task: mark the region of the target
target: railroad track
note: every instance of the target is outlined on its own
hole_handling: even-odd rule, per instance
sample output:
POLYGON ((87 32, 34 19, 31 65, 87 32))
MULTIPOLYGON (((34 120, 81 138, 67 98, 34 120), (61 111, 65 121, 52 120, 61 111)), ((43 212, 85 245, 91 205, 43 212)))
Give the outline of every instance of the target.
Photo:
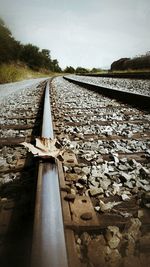
POLYGON ((150 117, 148 104, 149 98, 145 97, 138 101, 138 109, 128 104, 123 103, 124 99, 118 96, 120 92, 116 95, 120 102, 112 98, 112 92, 105 96, 105 89, 101 94, 92 91, 92 86, 88 85, 89 90, 85 89, 85 84, 81 87, 59 77, 54 79, 50 83, 50 103, 49 99, 49 83, 44 82, 34 89, 21 93, 16 106, 12 97, 8 98, 3 107, 0 144, 2 153, 0 173, 3 184, 0 189, 1 196, 0 229, 0 248, 2 266, 35 267, 67 267, 134 266, 148 266, 150 262, 150 227, 149 218, 150 196, 150 149, 149 132, 150 117), (46 158, 38 159, 33 158, 19 143, 23 142, 34 143, 36 135, 47 139, 55 137, 64 148, 63 159, 52 161, 46 158))
POLYGON ((68 148, 68 154, 70 150, 70 159, 68 156, 68 161, 59 166, 62 202, 67 246, 68 248, 69 266, 92 266, 96 267, 103 266, 148 266, 150 260, 149 239, 150 235, 149 212, 149 205, 150 187, 149 183, 150 167, 150 158, 149 141, 150 133, 149 129, 150 117, 148 106, 149 97, 142 98, 140 103, 140 110, 132 106, 135 102, 128 104, 122 102, 128 102, 128 98, 123 99, 119 92, 115 96, 122 101, 113 100, 114 94, 113 89, 108 95, 112 97, 104 96, 107 94, 106 89, 100 90, 96 85, 96 93, 94 86, 70 79, 67 75, 66 79, 58 78, 52 83, 52 106, 54 121, 54 132, 59 141, 68 148))
MULTIPOLYGON (((114 99, 114 98, 125 103, 131 104, 133 106, 138 107, 144 109, 149 109, 150 105, 150 97, 149 86, 145 94, 142 91, 141 93, 142 90, 138 92, 138 88, 134 90, 132 89, 134 88, 127 89, 121 88, 117 88, 111 87, 111 82, 110 85, 109 86, 105 85, 105 83, 101 85, 96 83, 95 80, 91 82, 92 81, 87 80, 86 81, 87 77, 80 78, 64 76, 64 80, 65 79, 78 85, 84 86, 83 87, 100 93, 106 96, 110 97, 114 99)), ((104 79, 103 83, 105 81, 104 79)))

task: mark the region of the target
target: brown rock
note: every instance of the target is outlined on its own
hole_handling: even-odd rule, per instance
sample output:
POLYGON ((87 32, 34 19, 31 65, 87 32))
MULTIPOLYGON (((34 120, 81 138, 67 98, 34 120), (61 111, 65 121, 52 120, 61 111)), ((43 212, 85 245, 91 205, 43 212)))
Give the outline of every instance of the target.
POLYGON ((91 266, 97 267, 106 266, 105 258, 105 254, 104 247, 100 242, 99 240, 91 240, 88 246, 88 257, 90 261, 93 265, 91 266))
POLYGON ((133 218, 132 217, 131 222, 132 223, 129 229, 128 228, 128 232, 135 240, 140 236, 140 232, 141 222, 138 218, 133 218))
POLYGON ((120 238, 121 238, 121 234, 119 230, 119 227, 115 226, 108 226, 108 230, 112 233, 120 238))
POLYGON ((109 245, 111 249, 113 249, 117 248, 120 242, 120 240, 117 236, 113 236, 108 242, 108 246, 109 245))
POLYGON ((122 259, 122 258, 118 250, 117 249, 113 249, 109 255, 108 260, 109 258, 109 262, 108 266, 113 267, 118 267, 123 266, 121 265, 122 259))
POLYGON ((77 181, 79 178, 79 176, 75 173, 66 173, 65 179, 68 181, 77 181))
POLYGON ((113 249, 117 248, 120 242, 121 235, 119 231, 119 228, 115 226, 109 226, 107 230, 106 231, 105 237, 107 241, 110 248, 113 249))
POLYGON ((105 191, 101 188, 98 188, 94 187, 90 189, 90 194, 91 196, 95 196, 95 197, 103 193, 105 191))
POLYGON ((130 254, 130 256, 134 254, 135 248, 135 242, 134 238, 130 235, 127 235, 128 241, 125 253, 126 253, 126 256, 129 256, 130 254))
POLYGON ((86 232, 84 232, 80 237, 81 241, 83 245, 88 245, 91 240, 91 239, 90 235, 86 232))
POLYGON ((82 168, 78 167, 74 167, 74 172, 77 174, 81 174, 82 172, 82 168))

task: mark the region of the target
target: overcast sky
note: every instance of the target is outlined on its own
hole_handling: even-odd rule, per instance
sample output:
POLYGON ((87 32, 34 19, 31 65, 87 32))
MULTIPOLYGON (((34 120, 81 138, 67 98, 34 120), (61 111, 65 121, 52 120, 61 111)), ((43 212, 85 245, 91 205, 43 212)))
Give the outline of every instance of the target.
POLYGON ((57 58, 62 68, 71 65, 74 67, 80 66, 92 68, 93 67, 109 67, 112 62, 122 57, 132 57, 136 55, 142 54, 150 50, 150 0, 0 0, 0 16, 9 27, 16 39, 24 43, 33 43, 41 48, 45 48, 51 50, 52 59, 57 58))

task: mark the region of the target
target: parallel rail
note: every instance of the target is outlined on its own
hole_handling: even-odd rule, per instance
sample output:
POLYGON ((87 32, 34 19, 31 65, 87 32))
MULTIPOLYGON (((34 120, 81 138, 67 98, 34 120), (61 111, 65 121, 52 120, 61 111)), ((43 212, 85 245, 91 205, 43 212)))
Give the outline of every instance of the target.
MULTIPOLYGON (((32 267, 68 267, 64 230, 63 221, 60 196, 58 175, 57 168, 56 164, 49 162, 43 161, 39 163, 38 177, 36 199, 34 224, 33 239, 32 253, 31 264, 32 267)), ((49 138, 53 138, 53 131, 51 113, 50 107, 49 90, 49 83, 48 81, 45 91, 45 96, 43 118, 42 133, 42 137, 49 138)))
POLYGON ((79 75, 93 77, 101 77, 114 78, 133 79, 150 79, 150 72, 136 72, 122 73, 124 72, 120 73, 114 73, 110 71, 111 72, 106 73, 102 73, 96 74, 97 73, 90 74, 90 73, 88 74, 84 73, 86 74, 82 73, 84 74, 77 74, 79 75))
POLYGON ((64 76, 63 78, 68 81, 83 87, 97 92, 102 94, 108 97, 117 99, 118 100, 124 102, 122 103, 127 103, 135 107, 138 107, 144 109, 150 109, 150 97, 145 95, 134 93, 129 92, 115 89, 104 87, 99 85, 95 85, 87 82, 81 81, 76 80, 72 78, 64 76))
MULTIPOLYGON (((61 194, 63 201, 64 220, 66 233, 70 230, 71 237, 66 239, 69 249, 68 258, 70 254, 72 259, 69 266, 74 267, 79 266, 126 266, 132 261, 128 253, 125 258, 126 262, 125 264, 124 257, 126 249, 122 244, 130 244, 126 237, 131 230, 130 226, 134 220, 141 224, 140 233, 147 235, 149 230, 149 217, 147 208, 142 204, 143 198, 141 198, 142 189, 139 189, 138 193, 133 193, 131 189, 127 187, 122 180, 117 180, 121 173, 120 165, 125 166, 123 159, 128 162, 134 162, 141 163, 144 168, 149 161, 149 156, 143 146, 138 153, 138 148, 134 150, 132 146, 132 140, 137 142, 149 140, 149 132, 144 120, 145 116, 148 112, 138 110, 109 99, 106 102, 104 97, 75 86, 69 86, 68 82, 59 81, 53 84, 53 110, 55 130, 56 135, 60 140, 65 138, 71 142, 70 145, 74 146, 73 150, 75 155, 76 161, 62 165, 68 167, 67 172, 65 168, 60 177, 62 180, 62 188, 67 187, 68 190, 62 190, 61 194), (117 261, 115 264, 115 254, 112 254, 112 263, 108 256, 104 261, 106 245, 110 246, 106 240, 106 234, 109 226, 113 227, 117 226, 122 236, 120 246, 116 247, 122 261, 121 265, 117 261), (121 183, 122 193, 125 191, 130 192, 130 199, 124 201, 121 195, 114 193, 114 182, 121 183), (102 207, 99 203, 100 199, 103 203, 114 203, 119 200, 121 205, 112 209, 103 212, 102 207), (105 171, 99 166, 106 165, 110 167, 114 166, 115 173, 111 175, 111 171, 105 171), (67 200, 67 195, 70 194, 69 188, 75 192, 75 197, 74 201, 67 200), (112 134, 107 134, 101 126, 106 127, 112 123, 112 134), (109 178, 111 185, 105 189, 103 175, 109 178), (130 136, 124 136, 124 131, 120 131, 121 124, 126 124, 122 128, 129 130, 130 136), (81 179, 83 170, 83 166, 87 167, 85 176, 86 180, 81 179), (139 219, 138 214, 142 209, 143 217, 139 219), (98 189, 103 189, 104 195, 98 193, 98 189), (119 145, 127 149, 122 150, 116 145, 119 145), (92 187, 97 190, 96 192, 90 191, 92 187), (79 258, 79 263, 75 263, 74 260, 79 258), (88 216, 83 221, 83 215, 88 216), (128 140, 131 145, 127 145, 128 140), (62 109, 58 108, 62 105, 62 109), (115 112, 117 116, 113 116, 115 112), (90 219, 87 219, 89 214, 90 219)), ((132 247, 134 255, 140 255, 143 248, 143 253, 146 261, 147 257, 146 251, 141 242, 141 248, 132 247)), ((82 83, 86 87, 101 92, 98 86, 89 85, 82 83)), ((104 93, 108 91, 113 99, 115 91, 105 88, 104 93)), ((140 239, 138 235, 134 242, 140 244, 140 239)), ((123 95, 127 103, 128 100, 127 95, 123 95)), ((143 100, 139 102, 140 108, 143 104, 143 100)), ((124 169, 125 173, 130 174, 129 170, 124 169)), ((71 81, 80 85, 81 82, 76 81, 71 81)), ((150 266, 147 264, 141 263, 141 266, 150 266)), ((67 76, 66 80, 72 80, 67 76)), ((117 97, 118 92, 115 89, 117 97)), ((149 119, 147 123, 149 126, 149 119)))

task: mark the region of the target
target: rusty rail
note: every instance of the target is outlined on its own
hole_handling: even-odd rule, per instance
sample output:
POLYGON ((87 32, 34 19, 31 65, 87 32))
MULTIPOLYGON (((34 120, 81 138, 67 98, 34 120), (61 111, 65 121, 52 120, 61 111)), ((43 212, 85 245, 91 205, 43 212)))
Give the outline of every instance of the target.
MULTIPOLYGON (((62 215, 61 202, 59 188, 59 182, 57 168, 56 164, 54 163, 42 161, 39 164, 36 199, 35 212, 33 235, 33 240, 31 260, 31 267, 68 267, 68 264, 66 248, 64 232, 63 218, 62 215)), ((53 138, 53 131, 51 113, 50 107, 49 88, 49 81, 47 84, 45 91, 45 96, 43 116, 42 133, 42 137, 49 138, 53 138)))

